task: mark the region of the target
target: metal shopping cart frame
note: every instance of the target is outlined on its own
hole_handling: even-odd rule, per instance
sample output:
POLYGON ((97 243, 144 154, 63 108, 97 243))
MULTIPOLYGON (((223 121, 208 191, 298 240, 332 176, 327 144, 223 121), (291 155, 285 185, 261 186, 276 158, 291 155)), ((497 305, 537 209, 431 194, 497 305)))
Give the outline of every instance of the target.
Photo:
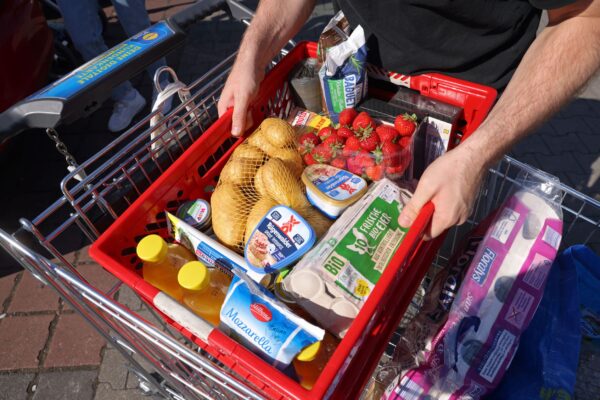
MULTIPOLYGON (((236 56, 231 55, 190 85, 190 99, 174 109, 169 115, 153 128, 148 127, 153 114, 145 118, 89 159, 74 168, 61 182, 62 196, 47 209, 31 221, 20 219, 22 229, 12 235, 0 229, 0 245, 41 281, 51 286, 111 344, 123 355, 148 392, 175 399, 216 398, 265 398, 259 385, 250 383, 218 362, 197 346, 174 334, 157 328, 115 300, 120 283, 107 291, 101 291, 89 284, 65 256, 61 242, 75 234, 83 234, 90 244, 173 163, 218 118, 216 109, 219 95, 236 56), (32 236, 39 245, 33 248, 24 245, 32 236)), ((535 169, 506 156, 497 166, 491 169, 479 194, 474 213, 466 224, 450 231, 443 246, 436 256, 434 266, 444 266, 462 234, 497 206, 517 181, 517 174, 538 174, 535 169)), ((600 251, 600 203, 562 184, 562 206, 565 222, 563 246, 575 243, 588 243, 596 251, 600 251)), ((214 162, 218 161, 232 143, 233 139, 211 156, 214 162)), ((197 19, 215 10, 215 4, 224 2, 212 2, 211 7, 194 14, 197 19)), ((285 48, 272 63, 288 53, 285 48)), ((277 104, 279 93, 272 101, 277 104)))

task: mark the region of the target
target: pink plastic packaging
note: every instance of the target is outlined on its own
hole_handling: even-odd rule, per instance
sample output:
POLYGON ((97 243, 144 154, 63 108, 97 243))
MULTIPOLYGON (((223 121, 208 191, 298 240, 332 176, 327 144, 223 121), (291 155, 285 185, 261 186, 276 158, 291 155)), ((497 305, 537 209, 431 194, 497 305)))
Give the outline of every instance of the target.
POLYGON ((385 392, 383 399, 398 400, 408 400, 425 398, 448 399, 479 399, 497 386, 509 365, 518 346, 520 334, 526 329, 542 298, 547 276, 560 244, 562 228, 560 209, 538 192, 522 189, 513 194, 502 206, 479 247, 450 310, 447 320, 433 340, 423 363, 396 378, 385 392))

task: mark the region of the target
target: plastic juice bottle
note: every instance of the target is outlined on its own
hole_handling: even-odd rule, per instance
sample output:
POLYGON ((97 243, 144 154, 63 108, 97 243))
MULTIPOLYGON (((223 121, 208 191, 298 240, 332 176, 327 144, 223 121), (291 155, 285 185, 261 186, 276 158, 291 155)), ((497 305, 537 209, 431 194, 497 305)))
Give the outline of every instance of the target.
POLYGON ((185 264, 180 270, 178 274, 178 280, 179 284, 183 289, 183 302, 197 314, 215 326, 218 326, 220 321, 220 311, 231 282, 231 278, 219 270, 214 268, 209 269, 202 263, 198 261, 193 261, 185 264))
POLYGON ((143 266, 142 273, 145 280, 157 288, 166 293, 175 299, 181 302, 183 295, 183 291, 179 285, 177 279, 177 274, 180 268, 186 263, 196 259, 194 254, 184 247, 178 244, 168 244, 164 239, 157 235, 153 234, 145 237, 138 243, 136 250, 137 255, 143 262, 143 266))
POLYGON ((309 390, 313 387, 316 381, 338 345, 338 340, 330 334, 326 332, 323 340, 312 344, 303 349, 296 357, 293 361, 294 368, 299 379, 302 387, 309 390))

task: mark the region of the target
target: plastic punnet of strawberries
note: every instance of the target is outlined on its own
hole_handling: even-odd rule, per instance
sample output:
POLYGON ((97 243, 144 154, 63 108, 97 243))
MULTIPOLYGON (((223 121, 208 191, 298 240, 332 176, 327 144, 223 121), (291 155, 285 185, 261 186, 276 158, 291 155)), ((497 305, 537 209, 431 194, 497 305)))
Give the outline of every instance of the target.
POLYGON ((325 127, 316 132, 305 133, 298 138, 298 148, 306 164, 325 163, 345 170, 373 181, 379 180, 386 176, 394 178, 401 176, 410 164, 411 158, 410 146, 412 138, 417 126, 417 115, 402 114, 395 117, 394 126, 376 122, 365 112, 358 113, 354 108, 347 108, 340 113, 338 127, 325 127))

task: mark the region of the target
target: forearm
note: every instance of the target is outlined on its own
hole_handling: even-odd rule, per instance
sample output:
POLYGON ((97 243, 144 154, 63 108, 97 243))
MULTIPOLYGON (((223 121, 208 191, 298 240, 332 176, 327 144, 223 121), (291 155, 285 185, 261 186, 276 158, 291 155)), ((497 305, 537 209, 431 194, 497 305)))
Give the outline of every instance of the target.
POLYGON ((310 15, 314 7, 315 0, 261 0, 255 16, 245 34, 238 53, 238 62, 251 63, 262 70, 286 43, 290 39, 298 32, 310 15))
POLYGON ((590 78, 600 67, 600 17, 597 1, 588 12, 566 20, 554 26, 548 27, 538 36, 522 60, 505 92, 487 118, 474 135, 457 148, 468 154, 472 162, 484 168, 495 162, 516 143, 562 107, 590 78))

